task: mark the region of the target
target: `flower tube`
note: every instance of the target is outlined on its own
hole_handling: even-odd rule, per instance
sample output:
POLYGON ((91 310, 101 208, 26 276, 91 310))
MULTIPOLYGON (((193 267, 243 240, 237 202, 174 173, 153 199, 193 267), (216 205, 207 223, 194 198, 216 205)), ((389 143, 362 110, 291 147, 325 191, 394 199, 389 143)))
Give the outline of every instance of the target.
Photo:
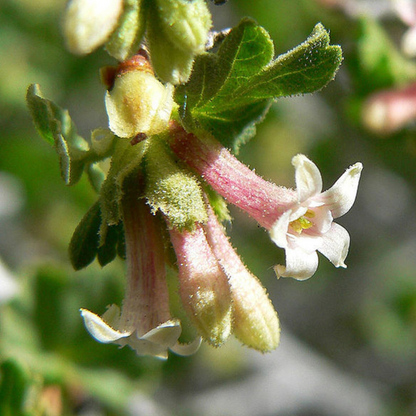
POLYGON ((280 247, 285 249, 287 266, 275 266, 278 277, 293 277, 300 280, 310 278, 317 269, 318 259, 316 251, 320 251, 337 267, 346 267, 344 263, 349 247, 349 234, 344 228, 334 223, 333 219, 341 216, 348 212, 355 200, 362 167, 362 163, 357 163, 349 168, 329 191, 322 192, 322 180, 319 170, 306 156, 300 155, 294 157, 292 162, 295 167, 296 191, 275 185, 265 180, 236 159, 231 153, 213 138, 205 133, 202 140, 194 134, 186 132, 176 125, 171 125, 170 133, 171 137, 170 145, 173 151, 200 175, 208 183, 229 202, 244 210, 262 226, 269 231, 271 239, 280 247))
POLYGON ((182 127, 172 124, 170 132, 172 138, 170 145, 173 151, 190 166, 208 183, 229 202, 244 210, 262 226, 268 230, 287 208, 287 206, 296 202, 296 194, 293 190, 278 186, 262 178, 232 155, 229 151, 213 138, 205 134, 203 140, 191 133, 187 133, 182 127))
POLYGON ((215 346, 219 346, 224 343, 231 333, 232 315, 232 307, 230 289, 227 277, 221 268, 208 242, 201 224, 195 223, 195 231, 179 230, 175 228, 170 229, 171 241, 177 257, 179 272, 179 291, 184 308, 197 330, 206 341, 215 346))
POLYGON ((114 343, 121 346, 128 345, 140 355, 152 355, 166 360, 168 348, 181 355, 188 355, 196 351, 199 345, 199 339, 189 345, 182 345, 177 342, 181 332, 180 320, 170 318, 168 291, 165 272, 164 249, 157 218, 151 214, 150 209, 143 199, 138 199, 136 193, 126 193, 122 202, 123 219, 125 232, 127 263, 127 285, 125 298, 121 312, 118 306, 112 305, 102 317, 84 309, 81 312, 86 326, 91 335, 99 341, 105 343, 114 343))
POLYGON ((227 275, 230 287, 233 310, 233 334, 247 346, 263 352, 268 352, 273 350, 278 346, 280 338, 280 330, 278 317, 265 289, 257 278, 249 272, 239 256, 233 248, 224 232, 223 227, 218 221, 211 207, 207 202, 208 212, 208 222, 205 227, 207 238, 213 252, 222 268, 227 275))

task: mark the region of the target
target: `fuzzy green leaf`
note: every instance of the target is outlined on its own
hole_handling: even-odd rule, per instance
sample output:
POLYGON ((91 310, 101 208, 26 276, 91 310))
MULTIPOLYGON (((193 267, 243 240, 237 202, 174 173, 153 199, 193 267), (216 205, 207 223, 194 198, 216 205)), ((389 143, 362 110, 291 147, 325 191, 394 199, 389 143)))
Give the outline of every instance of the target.
POLYGON ((78 225, 72 237, 69 247, 69 251, 71 263, 75 270, 79 270, 86 267, 93 262, 96 256, 100 265, 103 267, 113 261, 117 255, 125 259, 124 236, 122 223, 110 226, 102 227, 101 203, 99 199, 89 210, 84 216, 78 225), (99 231, 105 230, 103 236, 99 231))
POLYGON ((217 53, 206 53, 196 58, 193 72, 188 83, 176 89, 175 99, 180 105, 180 113, 186 127, 192 130, 201 128, 209 131, 226 146, 235 150, 255 133, 255 124, 261 120, 267 112, 271 100, 280 97, 313 92, 319 90, 332 80, 342 60, 341 47, 329 45, 329 35, 321 24, 317 25, 308 39, 297 47, 273 60, 274 52, 273 44, 267 32, 254 21, 246 18, 230 32, 221 45, 217 53))
POLYGON ((99 264, 103 267, 114 260, 117 255, 120 251, 119 247, 122 242, 124 238, 123 233, 123 226, 121 222, 119 224, 107 227, 105 237, 103 242, 98 248, 97 253, 97 257, 99 264))

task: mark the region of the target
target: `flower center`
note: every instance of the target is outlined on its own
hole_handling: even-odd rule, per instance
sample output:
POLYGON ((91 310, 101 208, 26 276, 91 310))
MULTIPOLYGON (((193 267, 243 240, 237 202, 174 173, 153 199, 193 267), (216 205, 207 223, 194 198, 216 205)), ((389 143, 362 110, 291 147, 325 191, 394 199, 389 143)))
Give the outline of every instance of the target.
POLYGON ((302 234, 301 233, 304 229, 308 229, 312 227, 314 224, 309 218, 313 218, 315 217, 315 213, 311 210, 307 210, 307 211, 304 215, 293 221, 288 224, 292 227, 291 228, 298 234, 302 234))

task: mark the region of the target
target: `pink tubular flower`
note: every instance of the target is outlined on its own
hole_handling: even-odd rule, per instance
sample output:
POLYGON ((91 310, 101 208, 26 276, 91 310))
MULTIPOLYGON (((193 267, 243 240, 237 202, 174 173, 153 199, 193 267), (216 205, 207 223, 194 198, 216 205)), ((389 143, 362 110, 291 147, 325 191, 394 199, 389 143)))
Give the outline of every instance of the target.
POLYGON ((261 178, 236 158, 214 138, 206 136, 202 142, 195 134, 185 132, 180 126, 171 128, 171 140, 170 145, 173 151, 190 166, 201 175, 206 182, 229 202, 244 210, 264 228, 269 229, 285 210, 288 205, 296 202, 296 194, 293 190, 278 186, 261 178))
POLYGON ((170 229, 171 240, 177 256, 179 271, 179 290, 184 307, 199 332, 206 341, 215 346, 221 345, 232 332, 238 339, 246 345, 262 352, 267 352, 276 348, 279 344, 280 332, 278 316, 264 288, 256 277, 249 272, 231 245, 207 200, 208 222, 204 225, 196 224, 194 231, 170 229))
POLYGON ((114 343, 121 346, 128 345, 140 355, 152 355, 166 360, 168 349, 181 355, 188 355, 193 353, 199 348, 199 339, 189 345, 178 344, 178 339, 181 333, 181 326, 179 320, 170 318, 168 292, 165 272, 164 249, 157 220, 151 213, 149 208, 143 199, 138 199, 137 194, 126 194, 122 205, 127 253, 127 283, 126 294, 121 313, 118 306, 112 305, 101 318, 95 314, 85 309, 80 310, 89 333, 99 341, 105 343, 114 343))
POLYGON ((296 191, 275 185, 263 179, 235 158, 232 154, 213 138, 205 134, 202 140, 192 133, 188 133, 176 126, 172 126, 170 146, 177 155, 196 171, 220 194, 229 202, 244 210, 262 226, 268 230, 273 241, 286 252, 286 267, 278 265, 275 269, 278 276, 291 277, 301 280, 309 278, 316 270, 318 263, 317 251, 321 252, 337 267, 345 267, 344 261, 349 249, 349 236, 346 230, 333 222, 333 219, 343 215, 351 208, 356 196, 362 165, 358 163, 349 168, 329 191, 322 193, 322 179, 317 167, 303 155, 296 156, 293 160, 296 170, 296 191))
POLYGON ((362 167, 362 163, 357 163, 350 167, 329 190, 322 192, 322 178, 316 165, 303 155, 298 155, 293 158, 292 162, 296 170, 295 174, 298 198, 297 203, 285 212, 275 223, 270 230, 270 235, 273 241, 280 247, 284 248, 286 253, 286 266, 276 265, 275 269, 277 276, 293 277, 301 281, 312 276, 316 270, 318 265, 317 250, 325 256, 337 267, 346 267, 344 261, 348 252, 350 240, 348 232, 341 226, 333 222, 333 218, 337 218, 349 211, 355 200, 362 167))
POLYGON ((202 225, 195 223, 195 231, 180 231, 175 228, 170 230, 171 241, 176 254, 179 270, 179 292, 186 312, 204 339, 214 346, 219 346, 224 343, 231 333, 232 313, 231 296, 227 277, 221 268, 208 242, 202 225))
POLYGON ((265 289, 257 278, 249 272, 230 243, 228 238, 225 234, 222 226, 218 221, 211 207, 207 202, 208 222, 205 227, 207 239, 217 260, 227 276, 230 287, 233 311, 233 334, 247 346, 263 352, 269 352, 278 346, 280 338, 280 329, 278 317, 265 289))

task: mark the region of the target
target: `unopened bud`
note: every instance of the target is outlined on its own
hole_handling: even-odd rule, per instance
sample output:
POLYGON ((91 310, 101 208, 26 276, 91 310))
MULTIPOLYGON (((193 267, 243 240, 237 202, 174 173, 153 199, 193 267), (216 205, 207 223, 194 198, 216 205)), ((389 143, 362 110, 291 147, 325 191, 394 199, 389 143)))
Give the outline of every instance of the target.
POLYGON ((177 84, 186 82, 190 75, 195 55, 204 51, 211 23, 211 16, 204 0, 155 0, 150 6, 147 23, 147 39, 151 54, 152 64, 158 76, 166 82, 177 84))
POLYGON ((151 135, 157 134, 167 129, 173 105, 173 89, 172 85, 164 85, 156 79, 145 57, 141 55, 135 55, 132 59, 121 64, 115 77, 113 88, 106 93, 105 101, 107 112, 109 119, 109 128, 118 136, 124 138, 131 138, 140 133, 151 135))
POLYGON ((375 132, 381 134, 390 134, 402 128, 411 121, 416 119, 416 84, 411 84, 402 89, 394 89, 383 91, 370 97, 364 105, 362 116, 366 127, 375 132))
POLYGON ((231 333, 232 311, 232 305, 229 285, 226 276, 220 267, 208 243, 201 225, 197 225, 195 231, 191 232, 187 231, 179 232, 176 228, 170 231, 171 240, 176 253, 178 263, 180 284, 179 291, 184 308, 201 336, 208 342, 214 346, 219 346, 224 343, 231 333))
POLYGON ((77 54, 88 54, 101 45, 107 40, 116 27, 118 20, 123 8, 123 0, 70 0, 67 7, 64 19, 64 25, 63 29, 67 44, 70 51, 77 54))
POLYGON ((207 239, 219 263, 229 279, 233 308, 233 333, 243 343, 248 346, 264 353, 274 350, 278 346, 280 338, 280 329, 278 317, 265 289, 257 278, 250 273, 230 243, 214 213, 207 203, 208 217, 208 222, 205 227, 207 239))
POLYGON ((195 53, 199 53, 203 52, 207 39, 208 33, 212 23, 210 13, 205 0, 195 0, 191 2, 187 0, 156 0, 158 13, 162 29, 171 42, 181 50, 188 51, 195 53))
POLYGON ((148 144, 145 156, 145 163, 146 183, 145 196, 154 213, 158 211, 162 212, 170 226, 180 230, 185 229, 193 229, 196 223, 202 223, 206 221, 207 217, 200 184, 196 177, 188 171, 180 167, 172 156, 163 140, 155 135, 148 144))
POLYGON ((135 53, 136 53, 145 31, 145 13, 141 11, 142 0, 124 0, 124 9, 122 14, 119 19, 117 27, 106 44, 106 49, 109 54, 120 61, 124 61, 135 53))

